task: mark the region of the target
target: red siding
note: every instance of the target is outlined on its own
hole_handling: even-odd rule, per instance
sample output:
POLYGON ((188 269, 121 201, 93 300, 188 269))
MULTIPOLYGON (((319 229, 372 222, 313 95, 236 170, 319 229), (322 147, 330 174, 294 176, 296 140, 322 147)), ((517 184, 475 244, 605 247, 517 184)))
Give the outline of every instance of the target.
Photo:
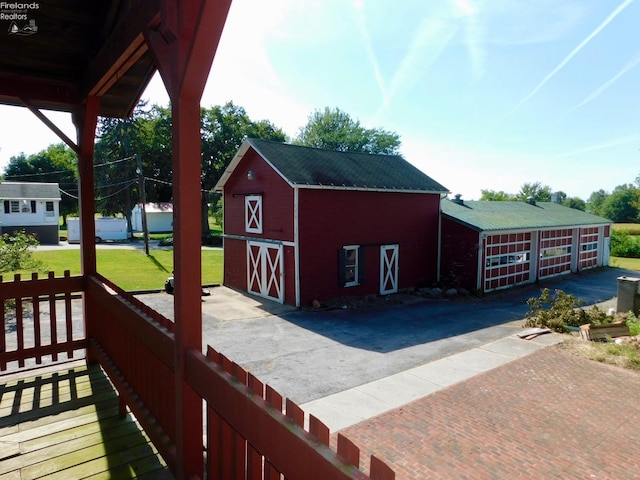
POLYGON ((441 269, 441 279, 444 284, 463 287, 473 291, 478 289, 477 279, 478 271, 479 232, 475 231, 448 218, 443 216, 442 221, 441 269))
POLYGON ((239 235, 255 237, 257 239, 267 239, 283 241, 293 241, 293 189, 254 151, 250 148, 242 162, 239 163, 224 187, 224 230, 226 235, 239 235), (245 199, 247 194, 262 194, 263 234, 249 233, 245 232, 245 199), (255 176, 254 180, 249 180, 246 175, 250 170, 254 172, 255 176))
POLYGON ((224 238, 224 276, 223 283, 228 286, 244 290, 247 290, 247 248, 245 240, 238 240, 230 238, 224 238))
POLYGON ((417 194, 382 192, 368 192, 309 189, 301 189, 299 195, 299 219, 301 305, 307 304, 315 299, 322 300, 347 295, 377 294, 380 288, 380 245, 399 244, 399 289, 434 283, 436 278, 439 202, 439 194, 417 194), (365 280, 362 284, 351 287, 343 287, 339 285, 338 255, 342 247, 347 245, 359 245, 365 250, 365 280))

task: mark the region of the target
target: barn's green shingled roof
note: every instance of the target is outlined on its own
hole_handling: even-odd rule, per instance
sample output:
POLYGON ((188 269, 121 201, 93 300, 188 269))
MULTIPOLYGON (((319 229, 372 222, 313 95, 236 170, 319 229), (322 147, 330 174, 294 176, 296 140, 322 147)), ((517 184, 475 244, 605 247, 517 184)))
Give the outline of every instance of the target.
POLYGON ((327 150, 256 139, 247 139, 246 142, 252 147, 279 172, 291 185, 299 187, 320 187, 422 192, 447 193, 449 190, 431 178, 400 156, 392 155, 377 155, 362 153, 327 150))
POLYGON ((481 231, 513 230, 526 229, 611 224, 610 220, 578 210, 569 208, 556 203, 546 202, 538 202, 534 205, 524 202, 502 201, 465 201, 461 205, 450 199, 442 199, 441 207, 443 214, 476 230, 481 231))

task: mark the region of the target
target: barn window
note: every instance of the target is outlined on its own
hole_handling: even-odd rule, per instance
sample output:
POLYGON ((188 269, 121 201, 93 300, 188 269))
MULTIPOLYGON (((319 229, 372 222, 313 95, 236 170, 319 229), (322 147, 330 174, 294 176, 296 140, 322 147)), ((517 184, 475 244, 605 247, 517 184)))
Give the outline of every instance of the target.
POLYGON ((358 285, 364 282, 364 249, 357 245, 355 246, 344 246, 339 252, 339 284, 346 287, 358 285))
POLYGON ((262 209, 262 196, 258 195, 249 195, 245 197, 245 230, 249 233, 257 233, 261 234, 263 232, 262 209))

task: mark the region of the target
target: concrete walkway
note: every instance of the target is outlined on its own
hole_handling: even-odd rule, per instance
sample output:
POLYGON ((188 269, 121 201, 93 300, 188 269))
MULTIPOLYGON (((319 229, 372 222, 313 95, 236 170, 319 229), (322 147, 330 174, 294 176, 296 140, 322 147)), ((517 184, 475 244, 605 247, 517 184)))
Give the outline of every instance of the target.
MULTIPOLYGON (((307 413, 315 416, 328 426, 333 433, 407 404, 442 389, 463 381, 544 348, 562 342, 562 334, 548 333, 527 341, 514 335, 465 351, 368 383, 303 404, 301 408, 307 413)), ((528 333, 526 329, 519 334, 528 333)))

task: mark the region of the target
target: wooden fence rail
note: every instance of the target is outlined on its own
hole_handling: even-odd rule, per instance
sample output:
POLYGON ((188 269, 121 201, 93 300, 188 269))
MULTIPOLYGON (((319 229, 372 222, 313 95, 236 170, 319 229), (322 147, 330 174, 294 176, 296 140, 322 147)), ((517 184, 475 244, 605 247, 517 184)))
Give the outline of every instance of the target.
POLYGON ((72 295, 84 291, 84 281, 82 276, 71 276, 69 271, 65 271, 63 277, 56 278, 53 272, 49 272, 46 278, 38 278, 38 273, 33 273, 30 279, 25 280, 18 274, 14 275, 13 281, 7 283, 0 275, 0 302, 4 306, 0 311, 0 372, 8 369, 17 364, 17 368, 42 364, 43 360, 49 362, 55 362, 83 355, 86 344, 83 319, 78 314, 74 317, 72 309, 72 295), (7 312, 4 308, 7 302, 15 302, 7 312))
POLYGON ((176 437, 175 354, 176 347, 173 333, 163 325, 173 324, 154 310, 151 316, 148 308, 141 308, 140 302, 131 295, 123 291, 97 274, 87 279, 87 297, 93 306, 88 309, 92 316, 89 328, 88 337, 90 353, 101 365, 116 387, 120 396, 122 414, 127 405, 137 418, 170 467, 175 467, 176 454, 173 442, 176 437))
MULTIPOLYGON (((0 282, 0 302, 15 301, 15 309, 8 314, 2 309, 0 320, 3 330, 0 335, 0 373, 14 363, 21 367, 70 358, 87 349, 87 359, 99 362, 118 390, 122 414, 129 407, 174 473, 181 454, 176 448, 176 361, 177 349, 173 323, 99 275, 71 277, 67 270, 63 277, 55 278, 52 272, 42 280, 35 274, 27 281, 16 275, 13 282, 0 282), (84 311, 72 312, 72 294, 84 293, 84 311)), ((200 350, 187 350, 184 376, 191 389, 206 402, 206 439, 203 471, 208 480, 315 480, 339 480, 354 479, 393 480, 396 473, 373 455, 370 460, 368 477, 360 469, 360 449, 339 433, 337 437, 337 453, 329 447, 330 431, 320 420, 311 415, 305 430, 305 414, 298 406, 216 351, 209 347, 205 356, 200 350)))
POLYGON ((237 479, 260 480, 286 479, 291 480, 322 480, 355 479, 393 480, 396 474, 385 464, 374 456, 370 458, 369 477, 359 470, 359 449, 342 435, 338 434, 337 454, 329 448, 329 429, 313 415, 309 415, 309 431, 304 429, 305 414, 295 403, 287 399, 283 413, 283 397, 270 387, 210 347, 206 356, 196 350, 188 353, 186 367, 186 378, 190 385, 207 402, 207 479, 212 480, 233 480, 237 479))

